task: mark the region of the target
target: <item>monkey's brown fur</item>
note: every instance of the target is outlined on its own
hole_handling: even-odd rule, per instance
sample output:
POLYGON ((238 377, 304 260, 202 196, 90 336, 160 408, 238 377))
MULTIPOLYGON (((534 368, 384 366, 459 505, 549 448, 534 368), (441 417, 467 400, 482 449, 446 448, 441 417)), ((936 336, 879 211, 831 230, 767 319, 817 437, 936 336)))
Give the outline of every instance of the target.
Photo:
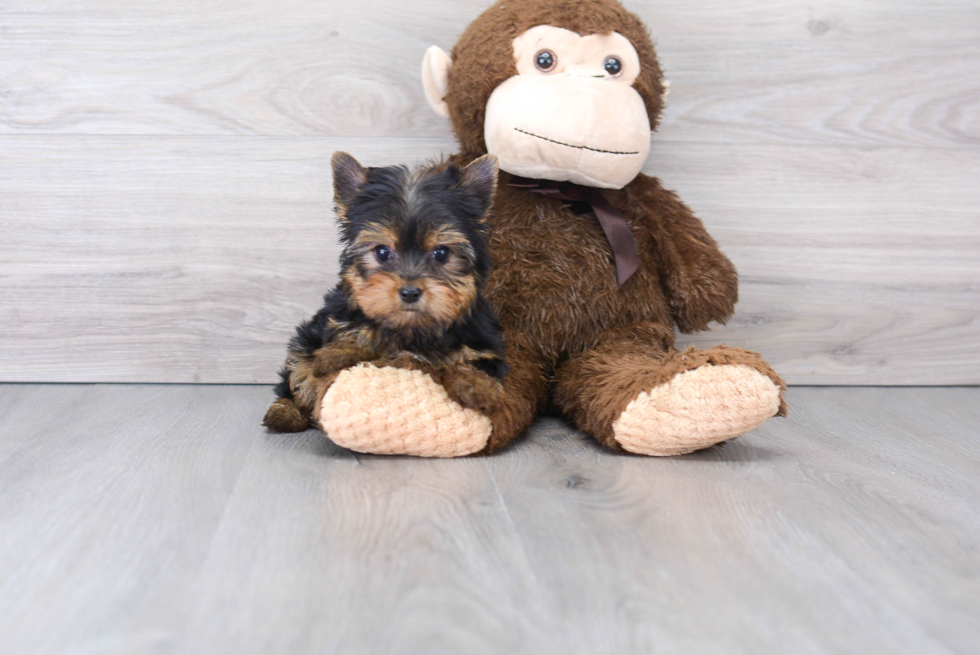
MULTIPOLYGON (((687 333, 705 329, 711 321, 725 322, 732 314, 737 297, 737 272, 690 210, 655 178, 641 174, 622 190, 606 192, 606 197, 632 227, 642 266, 622 287, 618 286, 612 252, 598 221, 590 215, 576 215, 558 200, 534 195, 525 189, 508 187, 510 176, 502 172, 498 184, 490 249, 495 265, 486 292, 503 327, 511 372, 504 382, 503 400, 490 415, 494 429, 484 452, 495 451, 523 432, 550 401, 571 421, 609 447, 618 448, 611 425, 632 399, 682 372, 706 365, 741 364, 754 368, 785 390, 783 381, 756 353, 724 346, 680 353, 674 351, 674 326, 687 333)), ((453 66, 445 99, 461 151, 452 161, 461 166, 486 152, 483 123, 487 99, 497 86, 516 73, 511 40, 532 26, 545 24, 587 34, 617 31, 631 40, 640 57, 642 71, 634 86, 645 102, 652 127, 656 127, 662 108, 663 85, 655 51, 643 24, 614 0, 509 0, 493 5, 469 26, 452 52, 453 66)))

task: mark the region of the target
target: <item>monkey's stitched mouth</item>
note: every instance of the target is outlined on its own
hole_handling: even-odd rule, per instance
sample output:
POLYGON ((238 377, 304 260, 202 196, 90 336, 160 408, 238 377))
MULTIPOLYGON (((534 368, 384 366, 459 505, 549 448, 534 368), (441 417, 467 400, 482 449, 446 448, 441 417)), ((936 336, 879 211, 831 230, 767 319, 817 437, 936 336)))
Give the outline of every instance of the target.
POLYGON ((586 146, 578 146, 561 142, 526 131, 515 127, 514 130, 520 133, 540 139, 548 142, 567 147, 591 151, 604 154, 623 155, 636 155, 640 154, 639 151, 613 151, 594 148, 586 146))

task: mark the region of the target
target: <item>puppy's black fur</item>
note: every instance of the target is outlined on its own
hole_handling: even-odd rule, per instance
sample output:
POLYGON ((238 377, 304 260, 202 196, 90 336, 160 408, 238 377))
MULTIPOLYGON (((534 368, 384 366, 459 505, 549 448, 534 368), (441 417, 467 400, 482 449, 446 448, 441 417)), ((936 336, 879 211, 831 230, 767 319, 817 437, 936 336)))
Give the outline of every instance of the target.
POLYGON ((363 168, 349 154, 337 153, 333 160, 336 212, 342 229, 341 281, 325 296, 323 309, 299 327, 289 345, 287 359, 275 392, 278 399, 269 409, 263 423, 273 431, 293 432, 317 425, 318 402, 340 371, 365 361, 381 366, 408 366, 426 371, 445 387, 451 398, 463 406, 489 412, 496 403, 507 368, 503 356, 504 345, 500 327, 482 291, 491 264, 488 247, 489 215, 497 174, 496 160, 491 156, 480 158, 462 170, 442 164, 411 170, 404 167, 363 168))

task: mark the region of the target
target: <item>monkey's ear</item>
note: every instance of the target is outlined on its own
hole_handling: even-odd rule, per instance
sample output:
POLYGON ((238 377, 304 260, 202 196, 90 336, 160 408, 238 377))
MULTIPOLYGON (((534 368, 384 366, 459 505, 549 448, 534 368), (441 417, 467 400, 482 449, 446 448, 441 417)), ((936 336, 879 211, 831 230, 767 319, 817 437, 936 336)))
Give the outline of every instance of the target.
POLYGON ((498 161, 495 155, 488 154, 480 157, 460 171, 460 177, 459 186, 477 196, 483 206, 488 208, 492 203, 498 177, 498 161))
POLYGON ((334 200, 341 218, 367 180, 367 172, 354 157, 347 153, 338 151, 334 153, 331 162, 333 174, 334 200))
POLYGON ((437 115, 449 117, 448 106, 444 98, 448 88, 448 78, 452 63, 451 58, 439 46, 431 46, 426 52, 422 64, 422 79, 425 95, 430 105, 437 115))

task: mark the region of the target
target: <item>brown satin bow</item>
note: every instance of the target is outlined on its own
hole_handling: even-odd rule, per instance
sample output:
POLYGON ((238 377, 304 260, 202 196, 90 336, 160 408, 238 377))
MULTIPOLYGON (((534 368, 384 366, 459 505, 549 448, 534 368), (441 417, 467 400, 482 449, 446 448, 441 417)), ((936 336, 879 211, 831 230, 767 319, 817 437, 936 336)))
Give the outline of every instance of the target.
POLYGON ((579 214, 591 212, 596 216, 613 251, 617 272, 618 282, 621 287, 637 270, 640 262, 636 243, 628 224, 622 215, 610 205, 600 189, 567 182, 558 182, 549 180, 524 178, 515 176, 509 181, 508 186, 518 188, 525 188, 536 194, 570 203, 573 211, 579 214))

